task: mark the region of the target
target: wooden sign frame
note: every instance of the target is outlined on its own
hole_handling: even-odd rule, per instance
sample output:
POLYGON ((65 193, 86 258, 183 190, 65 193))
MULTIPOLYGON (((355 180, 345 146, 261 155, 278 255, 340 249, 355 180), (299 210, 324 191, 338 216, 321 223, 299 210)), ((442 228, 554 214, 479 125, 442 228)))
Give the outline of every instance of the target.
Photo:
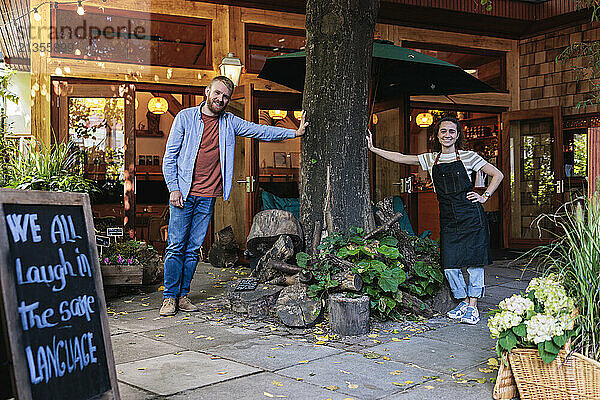
POLYGON ((32 205, 51 205, 74 206, 82 208, 87 233, 89 253, 93 275, 99 317, 102 328, 102 340, 104 345, 110 386, 109 390, 98 396, 94 399, 111 399, 120 400, 113 352, 110 337, 107 313, 97 249, 89 196, 81 193, 63 193, 43 191, 31 191, 7 189, 0 189, 0 290, 2 294, 0 309, 6 328, 5 332, 0 332, 6 337, 12 362, 13 382, 13 395, 20 400, 33 400, 30 379, 25 355, 23 351, 23 336, 18 326, 19 322, 18 314, 12 311, 17 310, 17 294, 15 278, 9 271, 9 246, 4 211, 4 204, 32 205))

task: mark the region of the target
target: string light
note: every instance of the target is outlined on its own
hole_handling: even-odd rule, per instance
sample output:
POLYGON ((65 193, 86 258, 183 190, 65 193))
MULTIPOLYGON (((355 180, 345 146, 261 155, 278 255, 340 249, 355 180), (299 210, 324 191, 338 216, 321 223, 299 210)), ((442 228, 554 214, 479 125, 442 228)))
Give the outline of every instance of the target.
POLYGON ((33 16, 34 20, 40 22, 42 18, 38 11, 38 9, 36 6, 33 11, 33 16))
MULTIPOLYGON (((53 1, 44 1, 37 6, 33 8, 27 12, 17 16, 0 25, 0 29, 10 25, 15 23, 15 22, 24 18, 29 18, 29 15, 33 13, 34 20, 38 22, 42 19, 39 13, 38 9, 48 3, 52 7, 57 10, 59 6, 59 2, 53 1)), ((78 5, 77 12, 80 15, 84 15, 85 11, 82 4, 88 0, 79 0, 77 1, 72 1, 60 2, 60 4, 67 5, 76 4, 78 5)), ((13 13, 7 12, 6 15, 12 14, 13 13)), ((103 3, 106 3, 106 0, 102 0, 103 3)))
POLYGON ((83 16, 85 12, 84 8, 83 8, 81 0, 79 2, 78 0, 77 14, 81 16, 83 16))

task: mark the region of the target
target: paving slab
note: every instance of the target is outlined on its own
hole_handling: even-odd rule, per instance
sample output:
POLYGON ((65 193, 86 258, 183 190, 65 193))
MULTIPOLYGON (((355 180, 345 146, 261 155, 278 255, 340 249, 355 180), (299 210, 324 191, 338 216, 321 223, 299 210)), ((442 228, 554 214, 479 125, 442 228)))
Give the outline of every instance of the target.
POLYGON ((112 333, 112 328, 126 330, 133 333, 137 333, 147 331, 165 328, 171 326, 181 323, 185 324, 188 322, 196 322, 201 321, 194 314, 188 313, 179 313, 174 316, 163 317, 159 315, 157 310, 146 310, 138 312, 134 312, 123 315, 109 316, 109 324, 112 333))
POLYGON ((383 400, 430 400, 434 399, 453 400, 492 400, 492 390, 488 385, 484 385, 477 383, 469 382, 460 384, 450 380, 444 379, 444 382, 432 380, 425 383, 380 399, 383 400))
POLYGON ((179 355, 171 354, 127 363, 117 364, 116 369, 119 380, 142 389, 164 396, 171 395, 183 391, 201 387, 234 378, 259 372, 260 370, 249 366, 220 358, 215 359, 208 355, 191 351, 183 351, 179 355))
POLYGON ((229 400, 233 399, 254 400, 263 400, 271 398, 279 398, 289 400, 298 400, 327 399, 336 400, 351 399, 348 395, 296 380, 269 372, 263 372, 261 373, 230 380, 205 387, 188 391, 169 397, 169 400, 185 400, 189 399, 206 400, 229 400))
POLYGON ((145 359, 167 354, 170 354, 184 350, 182 347, 152 339, 138 334, 129 333, 118 335, 111 338, 114 356, 116 364, 145 359))
POLYGON ((413 364, 420 367, 444 373, 448 373, 451 367, 459 372, 480 364, 489 358, 495 356, 495 352, 490 349, 487 350, 474 347, 469 347, 428 338, 420 336, 416 336, 409 339, 398 342, 391 342, 374 347, 369 350, 387 356, 396 361, 413 364))
POLYGON ((296 340, 292 340, 274 335, 261 337, 253 338, 228 345, 224 345, 206 350, 211 354, 218 355, 222 357, 255 366, 269 371, 273 371, 294 365, 301 361, 308 360, 313 360, 335 354, 340 354, 343 350, 321 345, 296 340))
POLYGON ((467 347, 475 347, 486 350, 494 347, 496 341, 490 337, 490 333, 487 324, 487 318, 483 318, 477 325, 469 325, 453 321, 448 326, 440 328, 434 330, 426 331, 419 335, 428 338, 442 341, 453 344, 458 344, 467 347))
POLYGON ((149 392, 144 391, 122 382, 118 382, 119 392, 121 399, 126 400, 146 400, 155 399, 156 395, 149 392))
POLYGON ((294 379, 301 378, 304 382, 323 387, 333 386, 338 388, 336 393, 344 393, 351 397, 363 399, 377 399, 382 397, 427 380, 424 376, 438 375, 433 371, 393 361, 385 361, 381 359, 369 359, 358 353, 345 353, 318 359, 307 363, 302 363, 276 372, 294 379))
POLYGON ((187 349, 197 351, 205 350, 225 344, 236 343, 254 337, 264 336, 263 333, 258 332, 237 327, 228 327, 222 324, 208 322, 186 321, 185 323, 181 323, 160 329, 140 333, 141 335, 168 343, 172 343, 187 349))
POLYGON ((130 295, 107 301, 107 309, 116 313, 125 312, 129 313, 130 312, 142 311, 150 309, 157 309, 162 303, 162 292, 151 292, 153 293, 138 295, 130 295))

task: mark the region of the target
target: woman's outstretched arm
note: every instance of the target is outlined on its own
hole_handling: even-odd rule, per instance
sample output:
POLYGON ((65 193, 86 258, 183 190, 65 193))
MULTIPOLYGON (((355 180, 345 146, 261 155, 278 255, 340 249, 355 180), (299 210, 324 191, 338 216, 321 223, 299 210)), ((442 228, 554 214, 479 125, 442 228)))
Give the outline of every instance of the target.
POLYGON ((378 155, 386 159, 399 163, 409 165, 420 165, 417 155, 405 155, 401 153, 397 152, 389 151, 377 148, 373 144, 372 139, 372 135, 370 131, 368 131, 368 135, 366 137, 368 149, 378 155))

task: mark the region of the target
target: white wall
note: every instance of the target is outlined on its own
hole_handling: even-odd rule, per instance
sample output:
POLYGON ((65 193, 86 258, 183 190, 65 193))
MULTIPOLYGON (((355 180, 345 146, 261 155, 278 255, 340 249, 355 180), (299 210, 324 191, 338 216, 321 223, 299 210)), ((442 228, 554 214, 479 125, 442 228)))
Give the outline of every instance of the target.
MULTIPOLYGON (((13 75, 9 90, 19 97, 18 105, 8 100, 7 101, 7 121, 10 125, 12 122, 11 131, 13 134, 26 135, 31 135, 31 80, 29 72, 17 72, 13 75)), ((6 73, 0 68, 0 74, 6 73)))

